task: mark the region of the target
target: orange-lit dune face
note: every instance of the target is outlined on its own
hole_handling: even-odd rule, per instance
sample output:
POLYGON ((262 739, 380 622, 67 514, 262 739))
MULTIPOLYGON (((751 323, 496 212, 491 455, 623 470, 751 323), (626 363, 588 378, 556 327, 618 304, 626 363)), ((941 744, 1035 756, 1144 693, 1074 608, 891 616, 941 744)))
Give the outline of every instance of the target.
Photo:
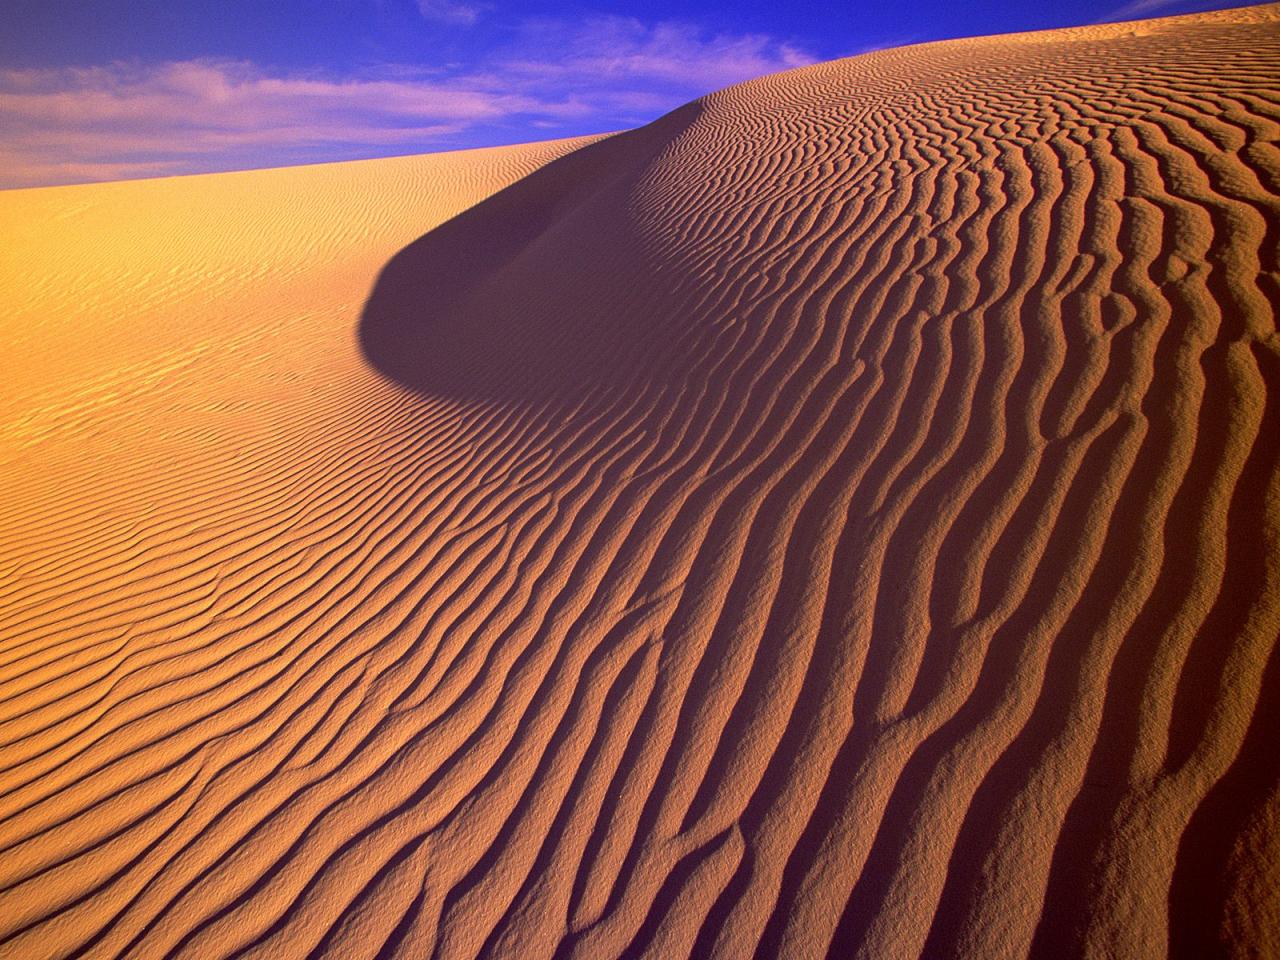
POLYGON ((1280 6, 1219 14, 905 48, 779 74, 713 94, 646 127, 616 136, 394 160, 0 193, 0 357, 0 957, 1102 957, 1280 954, 1280 653, 1280 338, 1280 6))

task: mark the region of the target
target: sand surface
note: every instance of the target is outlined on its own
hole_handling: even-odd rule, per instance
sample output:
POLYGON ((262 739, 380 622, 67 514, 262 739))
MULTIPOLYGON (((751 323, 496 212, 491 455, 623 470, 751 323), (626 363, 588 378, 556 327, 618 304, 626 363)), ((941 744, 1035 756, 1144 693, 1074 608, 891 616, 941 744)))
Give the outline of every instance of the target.
POLYGON ((1236 12, 890 50, 751 81, 620 135, 430 157, 0 193, 0 957, 664 958, 1280 956, 1280 338, 1280 6, 1236 12))

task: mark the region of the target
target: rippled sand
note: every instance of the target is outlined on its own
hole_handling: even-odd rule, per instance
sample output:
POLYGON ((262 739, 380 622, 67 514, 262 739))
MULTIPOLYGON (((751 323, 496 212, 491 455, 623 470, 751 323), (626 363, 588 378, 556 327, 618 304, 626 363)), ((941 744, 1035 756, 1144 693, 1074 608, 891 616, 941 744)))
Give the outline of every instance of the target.
POLYGON ((0 957, 794 958, 1263 956, 1280 954, 1280 337, 1280 6, 1219 14, 901 48, 775 75, 708 96, 638 130, 607 137, 403 159, 0 193, 0 350, 0 957))

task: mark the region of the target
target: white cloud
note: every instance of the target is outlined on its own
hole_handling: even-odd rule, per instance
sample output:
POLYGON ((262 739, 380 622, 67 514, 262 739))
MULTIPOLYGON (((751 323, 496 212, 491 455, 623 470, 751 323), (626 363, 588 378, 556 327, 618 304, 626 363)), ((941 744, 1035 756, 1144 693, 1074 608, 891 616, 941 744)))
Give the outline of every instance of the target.
POLYGON ((52 70, 0 71, 0 126, 6 130, 6 156, 0 187, 107 178, 130 170, 180 172, 315 161, 370 152, 426 150, 441 146, 442 139, 473 126, 524 114, 553 119, 577 114, 578 104, 462 84, 442 79, 334 79, 270 75, 246 63, 197 60, 145 66, 120 64, 101 67, 52 70))
POLYGON ((516 141, 638 125, 709 91, 741 80, 811 62, 805 52, 760 35, 704 35, 687 24, 608 17, 575 24, 551 21, 526 24, 513 43, 469 65, 424 66, 389 63, 351 77, 275 73, 241 61, 205 60, 34 70, 0 70, 0 129, 6 130, 0 157, 0 187, 279 165, 516 141))
POLYGON ((1153 17, 1174 7, 1185 6, 1185 0, 1133 0, 1110 11, 1100 22, 1119 22, 1153 17))
POLYGON ((469 26, 477 22, 483 9, 480 4, 457 2, 453 0, 417 0, 417 5, 420 13, 425 19, 454 25, 469 26))
POLYGON ((511 55, 504 65, 517 73, 546 77, 556 76, 607 83, 622 80, 645 80, 708 91, 757 76, 812 63, 814 58, 796 47, 759 34, 737 35, 717 34, 706 36, 691 24, 670 21, 650 24, 629 17, 596 17, 574 26, 558 20, 527 23, 520 48, 532 52, 532 56, 511 55), (546 59, 545 50, 559 51, 555 59, 546 59))

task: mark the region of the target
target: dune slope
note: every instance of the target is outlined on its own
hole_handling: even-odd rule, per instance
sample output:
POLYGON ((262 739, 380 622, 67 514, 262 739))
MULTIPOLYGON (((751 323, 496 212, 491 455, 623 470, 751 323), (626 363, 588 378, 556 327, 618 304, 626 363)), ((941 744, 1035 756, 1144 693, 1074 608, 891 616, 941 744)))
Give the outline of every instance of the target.
POLYGON ((0 957, 1034 957, 1263 956, 1280 952, 1280 652, 1280 337, 1280 6, 898 49, 771 76, 706 97, 644 128, 607 138, 386 161, 0 194, 5 389, 0 407, 0 957))

